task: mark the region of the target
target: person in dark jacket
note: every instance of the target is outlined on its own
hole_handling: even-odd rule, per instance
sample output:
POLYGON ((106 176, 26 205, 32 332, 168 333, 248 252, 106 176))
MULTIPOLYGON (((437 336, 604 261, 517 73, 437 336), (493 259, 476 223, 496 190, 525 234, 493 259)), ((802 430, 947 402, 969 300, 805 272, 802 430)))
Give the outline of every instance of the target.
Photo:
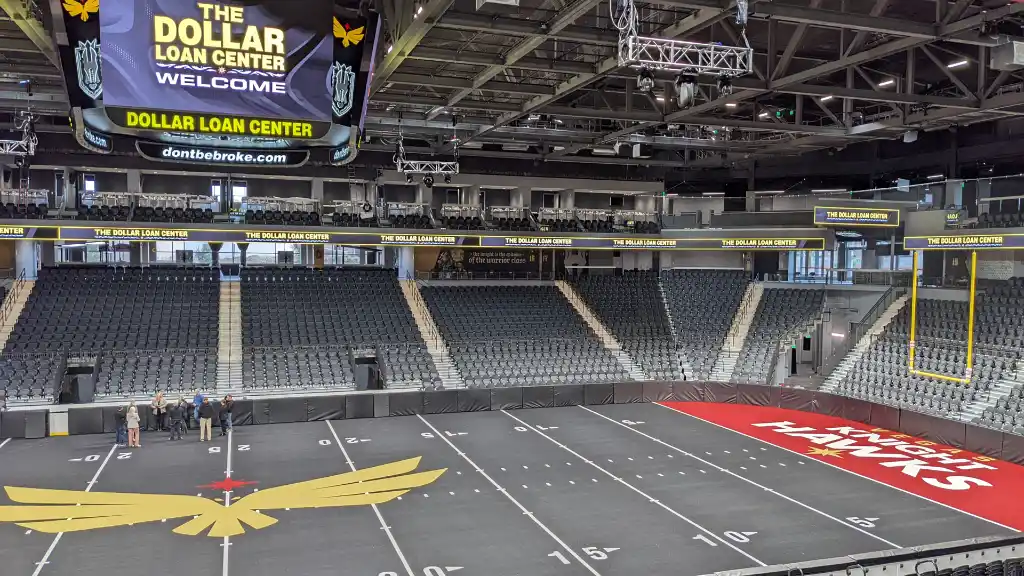
POLYGON ((212 441, 212 420, 216 412, 215 408, 210 402, 208 397, 204 397, 202 403, 198 406, 198 411, 200 426, 200 441, 212 441))
POLYGON ((116 444, 120 447, 125 447, 127 444, 128 435, 127 428, 127 405, 123 405, 118 407, 115 413, 116 435, 116 444))
POLYGON ((219 415, 221 432, 221 436, 225 436, 232 427, 233 407, 233 397, 229 394, 224 397, 220 404, 219 415))
POLYGON ((181 397, 177 402, 169 404, 167 408, 167 414, 170 421, 170 440, 180 440, 182 436, 184 425, 184 420, 187 410, 187 405, 181 397))

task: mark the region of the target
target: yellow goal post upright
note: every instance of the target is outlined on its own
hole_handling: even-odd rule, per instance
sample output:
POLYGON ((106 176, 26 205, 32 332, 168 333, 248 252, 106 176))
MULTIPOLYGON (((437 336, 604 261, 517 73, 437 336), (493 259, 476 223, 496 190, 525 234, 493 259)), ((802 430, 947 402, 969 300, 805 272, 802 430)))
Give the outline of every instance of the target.
POLYGON ((908 349, 908 369, 910 374, 963 384, 970 383, 973 373, 974 326, 975 322, 977 255, 976 251, 971 251, 970 270, 969 309, 965 376, 961 377, 940 374, 919 370, 915 368, 916 346, 916 321, 918 297, 919 250, 914 250, 912 256, 913 262, 911 308, 908 349))

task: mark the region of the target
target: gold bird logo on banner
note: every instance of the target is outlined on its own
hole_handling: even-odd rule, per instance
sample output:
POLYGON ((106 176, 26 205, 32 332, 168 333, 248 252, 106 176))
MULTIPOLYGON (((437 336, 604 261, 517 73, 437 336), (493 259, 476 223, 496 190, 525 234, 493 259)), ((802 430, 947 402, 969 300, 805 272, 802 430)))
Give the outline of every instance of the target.
POLYGON ((86 0, 82 3, 77 0, 63 0, 63 7, 68 14, 72 17, 80 17, 83 22, 88 22, 90 14, 97 14, 99 7, 99 0, 86 0))
POLYGON ((343 26, 338 19, 334 17, 333 22, 333 35, 337 38, 342 39, 343 48, 352 45, 357 45, 364 39, 365 33, 365 26, 361 26, 352 30, 350 24, 346 23, 343 26))
POLYGON ((97 492, 5 487, 8 498, 22 506, 0 506, 0 522, 14 523, 21 527, 45 533, 75 532, 175 519, 190 518, 172 531, 176 534, 198 536, 208 529, 207 536, 218 538, 245 534, 243 524, 257 530, 271 526, 278 521, 264 512, 272 510, 326 508, 373 505, 388 502, 414 489, 431 484, 444 473, 446 469, 414 473, 422 458, 418 457, 367 469, 256 491, 225 506, 222 502, 198 496, 97 492))

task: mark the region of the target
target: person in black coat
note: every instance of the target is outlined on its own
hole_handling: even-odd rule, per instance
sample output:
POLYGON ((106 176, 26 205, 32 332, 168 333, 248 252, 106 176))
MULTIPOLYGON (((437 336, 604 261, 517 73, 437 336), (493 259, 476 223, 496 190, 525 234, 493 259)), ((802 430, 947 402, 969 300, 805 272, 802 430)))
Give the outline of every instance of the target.
POLYGON ((225 436, 232 427, 233 409, 233 399, 231 395, 226 395, 220 404, 219 413, 220 418, 221 436, 225 436))
POLYGON ((127 430, 127 405, 122 405, 115 411, 116 437, 116 444, 121 447, 127 446, 127 439, 128 435, 127 430))
POLYGON ((167 414, 170 421, 171 432, 170 433, 170 440, 180 440, 182 436, 184 425, 184 419, 187 412, 187 405, 180 397, 178 401, 168 405, 167 410, 167 414))

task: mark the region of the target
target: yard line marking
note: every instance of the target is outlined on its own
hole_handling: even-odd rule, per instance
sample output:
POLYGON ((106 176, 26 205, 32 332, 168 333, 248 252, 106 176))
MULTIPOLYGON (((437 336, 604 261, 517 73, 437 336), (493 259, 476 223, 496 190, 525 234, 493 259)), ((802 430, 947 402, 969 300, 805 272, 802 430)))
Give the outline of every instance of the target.
POLYGON ((587 459, 564 444, 532 426, 509 412, 502 410, 501 412, 531 430, 568 452, 624 486, 699 530, 707 535, 746 557, 760 566, 767 566, 767 564, 741 549, 728 540, 724 539, 715 533, 699 524, 627 482, 616 476, 591 460, 587 459))
POLYGON ((795 499, 724 468, 685 451, 660 439, 630 427, 621 424, 617 421, 591 409, 581 406, 579 407, 602 418, 632 431, 660 444, 714 468, 724 473, 734 477, 806 509, 888 545, 899 550, 903 547, 875 534, 795 499))
MULTIPOLYGON (((837 466, 825 461, 812 458, 807 458, 812 461, 817 462, 844 472, 921 499, 954 511, 992 524, 1019 534, 1020 530, 948 505, 918 494, 887 484, 883 482, 837 466)), ((671 411, 706 423, 731 432, 757 441, 804 458, 806 455, 774 444, 704 419, 672 408, 661 404, 654 404, 671 411)), ((798 464, 804 464, 804 460, 798 460, 798 464)))
POLYGON ((594 576, 602 576, 571 547, 560 538, 523 506, 519 501, 496 482, 466 454, 452 443, 450 439, 441 434, 432 424, 421 415, 417 414, 418 418, 468 463, 500 492, 516 506, 539 527, 553 539, 558 545, 575 559, 594 576))
MULTIPOLYGON (((375 513, 382 528, 386 534, 408 575, 409 576, 415 576, 414 572, 392 533, 390 528, 386 523, 376 504, 371 504, 371 507, 375 513)), ((337 434, 330 421, 325 421, 329 428, 337 446, 339 447, 348 465, 353 473, 357 470, 344 445, 337 434)), ((442 436, 440 432, 437 432, 438 437, 442 436)))
MULTIPOLYGON (((233 437, 233 429, 229 429, 227 436, 227 458, 225 474, 225 478, 230 479, 232 472, 232 459, 233 437)), ((222 555, 222 576, 229 576, 229 549, 231 545, 229 536, 224 536, 222 546, 223 550, 222 555)), ((224 490, 224 503, 226 508, 230 506, 232 492, 229 490, 224 490)))
POLYGON ((6 439, 5 439, 1 442, 0 443, 0 448, 2 448, 12 439, 8 438, 6 439))
MULTIPOLYGON (((45 565, 49 563, 49 559, 65 532, 59 532, 54 538, 45 553, 41 561, 37 564, 32 576, 39 576, 45 565)), ((85 492, 90 492, 93 487, 96 483, 98 478, 115 452, 118 447, 115 443, 111 448, 107 455, 96 472, 88 483, 85 492)))

